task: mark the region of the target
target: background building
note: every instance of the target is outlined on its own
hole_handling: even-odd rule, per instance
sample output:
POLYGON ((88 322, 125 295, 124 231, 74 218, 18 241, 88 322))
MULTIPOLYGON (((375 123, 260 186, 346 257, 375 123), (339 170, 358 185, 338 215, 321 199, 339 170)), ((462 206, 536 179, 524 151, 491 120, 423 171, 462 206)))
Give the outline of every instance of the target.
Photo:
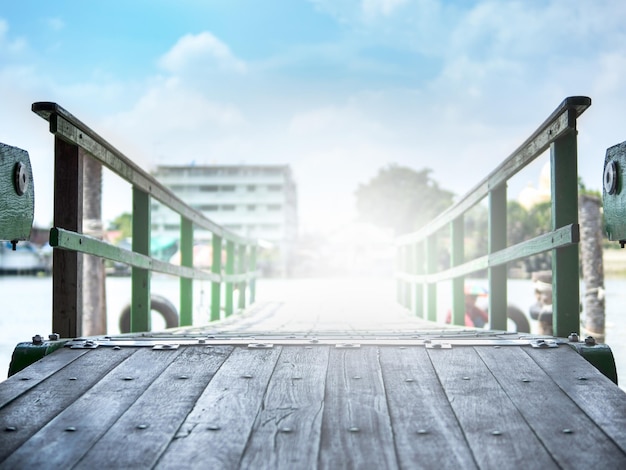
MULTIPOLYGON (((291 253, 297 234, 297 191, 290 167, 286 165, 250 165, 170 166, 157 166, 153 174, 163 184, 189 205, 202 213, 211 220, 240 235, 269 242, 269 249, 260 257, 260 265, 269 274, 288 275, 291 253)), ((152 209, 152 235, 179 237, 180 217, 165 207, 155 203, 152 209)), ((195 240, 210 240, 210 232, 196 229, 195 240)))

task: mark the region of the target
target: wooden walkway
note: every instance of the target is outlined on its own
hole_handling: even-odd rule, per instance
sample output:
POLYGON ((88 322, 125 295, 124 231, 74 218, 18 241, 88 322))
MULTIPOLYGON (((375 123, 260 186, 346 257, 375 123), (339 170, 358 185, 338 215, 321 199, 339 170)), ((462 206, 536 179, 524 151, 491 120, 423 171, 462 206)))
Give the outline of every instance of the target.
POLYGON ((361 468, 582 468, 599 465, 608 468, 626 468, 626 394, 566 345, 527 336, 458 329, 434 329, 390 303, 379 302, 346 284, 336 286, 344 295, 336 298, 313 289, 307 298, 260 304, 242 316, 212 326, 150 335, 107 337, 76 340, 0 384, 0 468, 13 469, 40 466, 74 468, 285 468, 361 468), (355 294, 370 307, 354 310, 346 299, 355 294))

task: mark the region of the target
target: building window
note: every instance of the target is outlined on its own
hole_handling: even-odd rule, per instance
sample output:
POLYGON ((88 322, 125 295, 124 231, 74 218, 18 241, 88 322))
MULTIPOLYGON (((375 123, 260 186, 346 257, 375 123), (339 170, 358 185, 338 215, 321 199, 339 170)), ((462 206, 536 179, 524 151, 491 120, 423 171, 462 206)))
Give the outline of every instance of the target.
POLYGON ((212 185, 203 185, 198 189, 203 192, 217 192, 218 190, 218 186, 212 185))
POLYGON ((254 185, 248 185, 247 187, 247 191, 249 192, 253 192, 256 191, 256 186, 254 185))
POLYGON ((282 208, 283 207, 279 204, 270 204, 272 205, 268 205, 267 208, 270 211, 280 211, 282 208))
POLYGON ((222 211, 234 211, 235 209, 235 205, 222 205, 221 208, 222 211))
POLYGON ((216 211, 218 210, 218 206, 216 205, 200 205, 196 207, 201 211, 205 211, 209 212, 212 211, 216 211))
POLYGON ((283 187, 282 185, 269 185, 268 188, 269 191, 272 192, 278 192, 282 191, 283 187))
POLYGON ((220 187, 220 190, 224 192, 234 192, 235 190, 235 186, 233 185, 226 185, 220 187))
POLYGON ((256 209, 256 205, 248 205, 247 208, 248 211, 255 211, 256 209))

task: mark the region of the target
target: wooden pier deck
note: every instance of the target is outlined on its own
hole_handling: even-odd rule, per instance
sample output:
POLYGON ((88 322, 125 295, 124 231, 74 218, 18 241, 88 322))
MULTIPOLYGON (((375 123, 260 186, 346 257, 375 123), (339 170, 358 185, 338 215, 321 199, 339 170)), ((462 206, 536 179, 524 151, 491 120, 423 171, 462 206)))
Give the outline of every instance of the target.
POLYGON ((510 333, 435 327, 412 316, 395 304, 367 294, 369 284, 351 292, 348 284, 336 283, 336 292, 312 283, 307 298, 257 304, 241 316, 201 328, 184 328, 163 333, 81 339, 74 341, 0 384, 0 469, 10 469, 34 466, 78 468, 374 468, 577 468, 601 465, 607 468, 626 468, 626 394, 564 342, 510 333), (354 310, 354 299, 363 308, 354 310))

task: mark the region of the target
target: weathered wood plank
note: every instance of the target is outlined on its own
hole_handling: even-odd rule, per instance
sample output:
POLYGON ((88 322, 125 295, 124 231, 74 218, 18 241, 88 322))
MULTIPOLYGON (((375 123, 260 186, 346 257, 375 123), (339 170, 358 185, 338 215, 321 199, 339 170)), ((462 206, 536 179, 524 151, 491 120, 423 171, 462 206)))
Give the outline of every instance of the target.
MULTIPOLYGON (((76 399, 53 419, 44 426, 2 463, 1 468, 23 468, 38 466, 44 461, 47 467, 62 466, 72 467, 123 413, 128 409, 172 360, 179 354, 180 350, 155 350, 141 348, 109 373, 85 393, 76 399)), ((93 352, 102 352, 114 355, 126 349, 116 351, 104 348, 93 352)), ((87 354, 85 358, 90 358, 93 354, 87 354)))
POLYGON ((34 363, 28 367, 10 377, 2 383, 2 387, 0 387, 0 409, 13 400, 28 390, 32 388, 87 352, 87 350, 82 350, 62 348, 34 363))
POLYGON ((309 347, 284 347, 267 389, 262 408, 256 420, 253 433, 244 453, 241 463, 242 468, 287 468, 291 469, 316 468, 321 433, 322 413, 324 405, 324 392, 329 353, 329 347, 317 346, 309 347))
POLYGON ((393 435, 378 354, 378 348, 374 346, 355 349, 331 349, 326 384, 319 466, 323 468, 335 468, 345 466, 355 468, 398 468, 395 452, 393 435))
POLYGON ((576 352, 565 346, 554 349, 545 350, 529 349, 524 350, 578 406, 625 452, 626 452, 626 393, 620 389, 576 352))
POLYGON ((32 179, 32 170, 28 152, 19 148, 0 143, 0 240, 27 240, 30 234, 34 216, 34 185, 32 179))
POLYGON ((466 469, 477 468, 473 456, 446 395, 441 387, 439 380, 425 349, 421 347, 381 347, 380 354, 383 375, 399 463, 402 468, 410 468, 418 464, 423 468, 461 468, 466 469))
POLYGON ((245 347, 237 347, 217 372, 198 400, 177 434, 157 464, 157 468, 237 468, 247 443, 256 417, 261 407, 266 388, 282 348, 262 349, 249 349, 245 347))
MULTIPOLYGON (((578 466, 585 467, 600 465, 610 468, 626 468, 626 456, 594 423, 551 379, 520 347, 492 348, 481 347, 476 350, 504 391, 518 409, 526 421, 559 465, 573 468, 578 466), (594 449, 593 453, 583 452, 588 448, 594 449), (581 449, 575 453, 571 449, 581 449)), ((540 352, 545 356, 553 352, 543 348, 540 352)))
MULTIPOLYGON (((37 387, 29 389, 9 403, 0 410, 0 462, 25 443, 50 421, 89 390, 110 371, 132 354, 134 350, 128 348, 114 351, 102 348, 94 350, 74 350, 66 349, 60 350, 25 369, 8 380, 21 382, 20 378, 31 377, 37 381, 37 373, 46 376, 45 380, 39 378, 37 387), (51 369, 49 374, 43 371, 49 364, 51 369), (31 375, 33 367, 36 372, 31 375), (70 362, 63 367, 65 361, 70 362)), ((16 464, 13 468, 21 468, 21 461, 19 455, 16 459, 6 461, 16 464)), ((0 467, 11 468, 11 464, 5 462, 0 467)), ((32 458, 39 449, 35 448, 32 458)))
POLYGON ((456 347, 451 349, 429 349, 428 354, 437 371, 441 383, 469 444, 473 452, 476 463, 482 468, 501 468, 504 461, 510 469, 528 467, 530 460, 536 468, 557 468, 556 464, 505 392, 476 352, 473 347, 456 347))
POLYGON ((167 447, 182 423, 213 376, 234 348, 226 346, 216 347, 199 347, 186 347, 164 371, 91 449, 83 458, 75 468, 91 469, 96 465, 101 468, 152 468, 162 453, 167 447))

